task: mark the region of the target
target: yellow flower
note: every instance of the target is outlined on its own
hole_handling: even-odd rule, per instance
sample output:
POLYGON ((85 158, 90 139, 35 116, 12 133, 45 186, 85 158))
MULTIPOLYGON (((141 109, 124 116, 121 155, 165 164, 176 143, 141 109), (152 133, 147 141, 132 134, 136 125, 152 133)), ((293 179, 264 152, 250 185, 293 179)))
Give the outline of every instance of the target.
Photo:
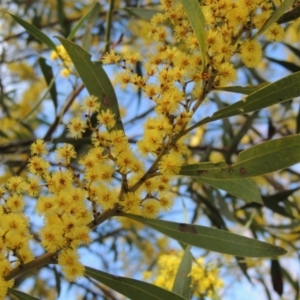
POLYGON ((73 145, 72 144, 68 144, 64 143, 64 144, 56 149, 56 151, 55 151, 58 157, 58 159, 63 159, 66 164, 69 164, 71 159, 74 158, 76 158, 77 155, 73 145))
POLYGON ((22 196, 18 194, 14 194, 9 197, 8 198, 6 202, 5 206, 9 212, 18 213, 22 212, 23 209, 25 205, 25 203, 22 196))
POLYGON ((160 204, 158 200, 154 199, 147 199, 147 200, 143 202, 142 207, 142 214, 144 217, 151 218, 155 218, 159 212, 160 208, 160 204))
POLYGON ((34 156, 29 159, 28 168, 29 172, 35 175, 37 175, 41 177, 48 174, 48 169, 50 166, 49 162, 42 158, 43 157, 35 156, 34 156))
POLYGON ((91 114, 95 112, 98 112, 100 108, 100 103, 98 99, 98 97, 91 95, 86 97, 85 98, 83 102, 84 102, 81 107, 81 110, 88 112, 88 114, 91 114))
POLYGON ((102 59, 103 64, 114 64, 119 62, 121 58, 121 56, 120 55, 116 55, 114 50, 111 50, 111 51, 105 54, 102 59))
POLYGON ((86 121, 81 119, 82 118, 76 117, 75 118, 71 118, 67 127, 70 133, 71 137, 76 138, 74 139, 81 138, 82 136, 82 135, 85 131, 87 127, 86 121))
POLYGON ((30 149, 31 151, 31 155, 39 155, 39 156, 44 154, 48 154, 48 150, 46 148, 45 142, 43 140, 39 139, 38 139, 31 145, 30 149))
POLYGON ((54 226, 50 224, 47 225, 41 229, 40 233, 42 241, 41 243, 48 252, 53 253, 61 249, 65 246, 67 241, 64 237, 64 233, 62 229, 57 226, 54 226))
POLYGON ((25 189, 26 187, 26 183, 25 183, 23 178, 19 176, 15 176, 13 177, 12 177, 7 181, 6 186, 7 190, 13 193, 18 193, 18 194, 22 193, 25 189))
POLYGON ((63 273, 65 277, 68 281, 73 282, 77 280, 79 278, 84 276, 85 267, 82 264, 78 262, 71 266, 67 266, 62 268, 63 273))
POLYGON ((260 63, 262 56, 262 49, 260 44, 258 41, 254 40, 246 39, 240 48, 240 56, 243 62, 247 67, 251 68, 255 67, 260 63))
POLYGON ((183 162, 182 163, 182 158, 180 154, 176 153, 171 153, 163 156, 159 163, 159 170, 163 173, 161 174, 170 175, 175 175, 179 173, 183 162))
POLYGON ((268 40, 272 42, 278 42, 283 40, 284 34, 284 29, 279 24, 275 23, 268 28, 265 34, 265 35, 267 39, 268 40))
POLYGON ((105 112, 104 110, 99 114, 97 115, 97 119, 100 124, 104 124, 108 129, 114 127, 116 122, 115 117, 115 116, 108 108, 105 112))
POLYGON ((118 192, 115 190, 111 190, 107 187, 102 185, 97 188, 96 196, 97 194, 97 203, 101 205, 104 210, 106 209, 113 208, 114 206, 118 201, 118 192))
POLYGON ((139 196, 137 194, 133 193, 128 193, 124 195, 122 200, 124 201, 120 202, 121 206, 122 206, 124 211, 127 212, 134 212, 138 210, 140 206, 141 201, 139 196))
POLYGON ((58 206, 56 202, 54 200, 54 196, 48 195, 44 196, 41 196, 39 197, 35 207, 36 212, 40 215, 49 214, 50 214, 57 210, 58 206))

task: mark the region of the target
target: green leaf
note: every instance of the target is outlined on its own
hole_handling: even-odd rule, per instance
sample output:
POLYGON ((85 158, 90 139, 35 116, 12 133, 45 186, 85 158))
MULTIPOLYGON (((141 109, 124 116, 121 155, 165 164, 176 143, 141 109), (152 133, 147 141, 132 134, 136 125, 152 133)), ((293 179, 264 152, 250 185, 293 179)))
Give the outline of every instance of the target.
POLYGON ((273 83, 269 84, 262 88, 249 95, 244 99, 226 107, 214 113, 211 117, 207 117, 187 129, 189 131, 200 126, 201 125, 217 120, 237 115, 251 112, 256 111, 281 102, 289 100, 295 97, 300 96, 300 72, 297 72, 281 79, 273 83))
MULTIPOLYGON (((94 7, 91 10, 89 15, 88 16, 88 20, 84 30, 85 32, 85 33, 82 39, 82 48, 87 50, 90 48, 93 38, 93 28, 99 17, 100 6, 97 2, 94 7)), ((109 24, 105 25, 108 26, 108 25, 109 24)))
POLYGON ((216 252, 238 256, 249 257, 274 257, 285 254, 286 250, 280 247, 253 239, 228 232, 223 230, 191 224, 180 223, 151 219, 147 219, 140 216, 124 213, 120 213, 121 216, 125 216, 132 219, 143 223, 166 235, 175 239, 183 243, 195 246, 216 252))
POLYGON ((58 20, 60 26, 60 30, 59 30, 64 36, 68 36, 70 32, 70 23, 69 23, 65 14, 64 1, 62 0, 56 0, 56 9, 58 20))
POLYGON ((280 264, 278 260, 272 259, 271 262, 271 272, 270 270, 271 275, 273 290, 276 291, 279 296, 282 296, 283 290, 283 278, 280 264))
POLYGON ((300 66, 299 66, 295 64, 284 60, 280 60, 266 56, 265 56, 267 59, 274 63, 276 63, 293 73, 300 71, 300 66))
POLYGON ((9 13, 17 23, 21 25, 23 27, 31 34, 36 38, 47 45, 49 48, 55 51, 56 51, 56 46, 54 42, 45 34, 41 31, 35 26, 23 20, 17 16, 10 13, 9 13))
POLYGON ((290 22, 295 20, 299 18, 300 14, 300 6, 295 6, 294 8, 288 11, 280 17, 277 21, 278 25, 279 24, 290 22))
POLYGON ((201 51, 202 59, 202 71, 204 71, 206 67, 206 48, 205 27, 205 19, 198 0, 191 0, 187 1, 185 0, 181 0, 181 2, 185 10, 190 23, 198 42, 201 51))
POLYGON ((0 136, 4 137, 5 138, 9 139, 9 137, 5 132, 0 129, 0 136))
POLYGON ((57 99, 57 92, 53 74, 52 69, 49 65, 46 64, 46 60, 42 57, 41 56, 38 60, 39 64, 45 79, 46 83, 47 83, 50 94, 55 108, 55 112, 57 109, 58 102, 57 99))
POLYGON ((190 252, 191 246, 187 246, 185 249, 184 254, 181 261, 177 271, 175 279, 173 285, 172 292, 182 296, 186 299, 190 299, 191 293, 191 276, 189 276, 190 272, 191 272, 192 262, 192 256, 190 252))
POLYGON ((236 163, 232 165, 228 165, 224 162, 214 163, 203 163, 187 165, 182 166, 179 175, 183 175, 196 177, 200 180, 212 179, 219 180, 225 179, 228 180, 258 176, 280 170, 300 162, 300 154, 299 150, 300 144, 300 135, 293 135, 282 138, 264 142, 241 152, 239 155, 236 163))
POLYGON ((128 13, 139 18, 147 20, 151 20, 152 17, 158 13, 162 13, 162 11, 153 9, 137 8, 125 8, 124 10, 128 13))
POLYGON ((21 300, 39 300, 39 299, 29 295, 23 292, 10 288, 8 288, 8 293, 14 296, 16 299, 21 300))
POLYGON ((170 299, 179 300, 184 298, 176 294, 151 284, 134 279, 118 276, 112 275, 89 267, 85 267, 85 274, 104 284, 114 290, 124 295, 130 299, 135 300, 153 300, 170 299))
POLYGON ((238 151, 238 147, 243 137, 248 133, 249 129, 251 129, 254 121, 257 117, 259 112, 258 110, 250 115, 245 115, 243 116, 247 119, 246 120, 239 130, 236 132, 235 136, 231 138, 231 140, 230 145, 229 145, 225 155, 225 161, 228 163, 232 163, 232 156, 238 151))
POLYGON ((68 37, 68 40, 72 40, 74 37, 76 33, 83 25, 86 20, 89 20, 90 16, 92 16, 96 13, 98 14, 100 9, 100 5, 97 1, 91 8, 84 16, 82 16, 80 20, 79 20, 71 31, 68 37))
POLYGON ((257 33, 253 35, 252 39, 254 39, 260 35, 265 31, 281 17, 287 9, 291 8, 295 0, 286 0, 278 7, 277 7, 273 14, 271 16, 257 33))
POLYGON ((255 202, 260 204, 264 204, 263 203, 260 192, 257 186, 251 180, 247 179, 230 180, 222 179, 209 179, 198 177, 197 178, 198 181, 208 184, 214 187, 225 191, 233 195, 246 201, 247 202, 255 202))
POLYGON ((269 82, 263 82, 263 83, 253 86, 240 86, 222 87, 218 88, 217 90, 225 91, 230 92, 244 94, 249 95, 266 86, 270 84, 269 82))
MULTIPOLYGON (((290 45, 286 43, 281 43, 284 45, 299 58, 300 58, 300 50, 297 48, 290 45)), ((300 6, 298 7, 299 9, 300 11, 300 6)))
POLYGON ((68 53, 75 67, 87 89, 90 95, 93 95, 97 97, 101 103, 101 110, 105 110, 109 109, 115 115, 116 119, 116 124, 113 129, 124 130, 120 115, 118 103, 114 88, 111 83, 109 78, 104 70, 101 65, 96 65, 91 62, 91 55, 81 47, 70 41, 60 37, 58 38, 68 53))

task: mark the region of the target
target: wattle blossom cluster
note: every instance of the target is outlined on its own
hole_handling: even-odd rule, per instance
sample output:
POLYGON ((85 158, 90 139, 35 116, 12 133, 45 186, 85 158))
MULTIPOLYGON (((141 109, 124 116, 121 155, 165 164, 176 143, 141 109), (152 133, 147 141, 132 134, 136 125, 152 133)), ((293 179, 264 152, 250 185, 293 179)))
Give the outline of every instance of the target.
MULTIPOLYGON (((189 151, 186 145, 186 139, 192 117, 210 91, 229 84, 237 79, 237 72, 232 59, 236 55, 246 67, 255 67, 260 63, 262 55, 261 44, 256 40, 251 38, 253 29, 260 29, 273 12, 273 8, 269 2, 260 0, 205 0, 200 2, 206 21, 206 53, 202 53, 180 1, 168 0, 161 0, 161 12, 155 15, 151 20, 148 38, 154 42, 153 51, 144 58, 139 52, 127 53, 121 56, 112 51, 106 54, 102 60, 104 64, 117 64, 123 69, 116 74, 116 81, 123 89, 128 85, 135 85, 155 106, 155 115, 148 118, 143 125, 143 137, 136 143, 137 154, 133 151, 124 132, 116 129, 116 117, 112 111, 101 106, 99 99, 92 95, 85 98, 81 108, 86 117, 76 116, 70 120, 67 126, 71 138, 79 139, 89 130, 91 138, 91 146, 80 158, 72 144, 61 144, 55 149, 56 158, 55 167, 45 158, 48 153, 44 140, 37 140, 31 147, 31 156, 28 163, 29 174, 26 179, 18 176, 10 178, 0 190, 1 205, 0 210, 0 283, 5 295, 6 289, 12 285, 12 281, 3 280, 12 269, 34 259, 28 244, 32 238, 29 228, 29 220, 24 216, 25 196, 36 197, 36 211, 44 219, 44 224, 39 233, 41 243, 47 252, 58 255, 58 262, 66 278, 71 281, 84 274, 84 267, 79 261, 77 250, 80 245, 87 245, 91 242, 90 231, 97 224, 98 216, 107 211, 135 213, 152 219, 162 211, 167 211, 173 204, 172 179, 178 175, 189 151), (135 66, 140 60, 144 61, 145 75, 141 76, 134 72, 135 66), (144 161, 148 157, 153 162, 146 168, 144 161), (12 264, 5 258, 15 256, 15 263, 12 264), (203 54, 206 59, 206 65, 203 67, 203 54), (91 117, 96 114, 96 121, 91 117)), ((265 34, 266 39, 274 41, 280 40, 283 35, 283 28, 274 23, 265 34)), ((191 274, 195 288, 199 295, 203 294, 199 282, 203 285, 205 279, 210 278, 205 272, 197 275, 197 269, 193 269, 191 274)), ((68 75, 73 66, 64 48, 60 45, 58 52, 65 65, 64 77, 68 75)), ((214 280, 216 273, 210 271, 211 279, 207 284, 217 286, 221 283, 214 280)), ((169 288, 170 280, 166 283, 159 282, 166 275, 157 278, 156 284, 169 288)), ((169 263, 169 258, 162 258, 162 264, 169 263)), ((58 58, 53 54, 52 59, 58 58)))
MULTIPOLYGON (((207 297, 212 298, 219 293, 216 292, 223 286, 223 281, 219 277, 219 270, 213 266, 205 266, 202 258, 199 258, 193 262, 191 271, 189 275, 191 278, 191 282, 192 294, 200 298, 207 297)), ((156 285, 171 291, 172 289, 179 265, 182 259, 183 254, 182 250, 181 252, 172 251, 169 253, 160 255, 158 259, 157 265, 157 269, 150 271, 143 272, 144 278, 156 285)))

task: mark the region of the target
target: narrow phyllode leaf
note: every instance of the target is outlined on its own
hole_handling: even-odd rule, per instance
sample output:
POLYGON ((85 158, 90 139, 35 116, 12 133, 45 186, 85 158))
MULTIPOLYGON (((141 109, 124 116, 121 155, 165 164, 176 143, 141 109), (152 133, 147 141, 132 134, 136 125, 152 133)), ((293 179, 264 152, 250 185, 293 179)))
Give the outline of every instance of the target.
POLYGON ((9 13, 13 18, 14 20, 28 31, 28 33, 32 34, 33 36, 45 44, 51 49, 55 51, 56 51, 56 46, 54 42, 45 34, 35 26, 22 19, 17 16, 10 13, 9 13))
POLYGON ((206 183, 214 187, 225 191, 233 195, 246 201, 247 202, 253 202, 261 204, 263 204, 262 198, 259 190, 257 186, 251 180, 246 178, 244 179, 233 180, 219 179, 215 179, 201 178, 201 175, 196 178, 201 182, 206 183))
POLYGON ((189 131, 202 125, 213 121, 237 115, 251 112, 259 110, 281 102, 289 100, 295 97, 300 96, 300 72, 297 72, 281 79, 273 83, 269 84, 262 88, 249 95, 244 99, 226 107, 214 113, 211 117, 207 117, 193 125, 187 130, 189 131))
POLYGON ((89 267, 85 267, 85 274, 104 284, 114 290, 133 300, 154 300, 169 299, 180 300, 184 299, 184 298, 174 293, 146 282, 141 281, 134 279, 118 276, 113 275, 89 267))
POLYGON ((56 0, 56 9, 58 21, 60 27, 59 31, 65 36, 68 36, 70 32, 70 22, 68 22, 65 12, 65 8, 64 6, 65 4, 63 0, 56 0))
POLYGON ((257 33, 253 35, 254 36, 250 39, 254 39, 260 35, 266 30, 273 24, 284 14, 287 9, 291 8, 295 0, 285 0, 274 12, 271 16, 257 33))
MULTIPOLYGON (((289 50, 295 54, 299 59, 300 57, 300 50, 297 48, 286 43, 281 43, 288 48, 289 48, 289 50)), ((300 10, 300 5, 299 8, 300 10)))
POLYGON ((143 223, 166 235, 175 239, 183 243, 206 249, 211 251, 243 257, 274 257, 285 254, 286 250, 280 247, 246 237, 231 233, 227 231, 192 224, 178 223, 160 220, 150 219, 144 218, 140 216, 125 213, 121 213, 121 215, 143 223))
POLYGON ((255 86, 239 86, 221 87, 216 90, 218 90, 230 92, 244 94, 249 95, 270 84, 269 82, 265 82, 260 84, 259 84, 255 86))
POLYGON ((274 63, 278 64, 291 72, 295 73, 296 72, 300 71, 300 66, 299 66, 296 64, 283 60, 279 60, 271 57, 265 56, 267 59, 274 63))
POLYGON ((192 28, 195 36, 196 36, 200 48, 202 59, 202 71, 204 71, 206 67, 206 47, 205 26, 205 19, 198 0, 191 0, 187 1, 185 0, 181 0, 181 2, 184 8, 192 28))
POLYGON ((191 247, 189 244, 185 249, 184 254, 182 258, 176 274, 176 276, 173 285, 172 292, 176 293, 176 294, 180 295, 186 299, 190 299, 191 293, 191 276, 189 276, 192 266, 192 256, 190 252, 191 247))
POLYGON ((182 166, 180 173, 180 175, 193 176, 198 178, 201 180, 209 179, 222 180, 222 179, 231 180, 257 176, 280 170, 300 162, 300 135, 293 135, 278 139, 264 142, 241 152, 239 155, 236 163, 228 166, 225 162, 213 163, 203 163, 187 165, 182 166))
POLYGON ((68 40, 72 40, 74 37, 76 33, 83 25, 86 20, 89 20, 90 16, 96 14, 94 13, 98 13, 100 9, 100 5, 99 3, 95 3, 87 13, 83 16, 81 18, 76 24, 74 27, 71 31, 68 37, 68 40))
POLYGON ((58 101, 57 100, 57 94, 56 85, 54 79, 52 68, 47 64, 45 59, 42 57, 41 56, 38 60, 39 64, 46 82, 48 86, 49 91, 54 105, 55 111, 57 110, 58 101))
POLYGON ((272 284, 274 291, 276 291, 279 296, 282 296, 283 292, 283 278, 279 261, 277 260, 272 259, 271 262, 271 274, 272 284))
POLYGON ((105 110, 109 109, 113 114, 114 112, 117 121, 115 127, 112 129, 124 130, 120 115, 118 103, 114 88, 111 83, 109 78, 104 70, 101 65, 95 65, 91 60, 91 55, 81 47, 70 41, 60 37, 58 38, 68 53, 75 67, 87 89, 90 95, 93 95, 97 97, 101 103, 101 110, 105 110))
POLYGON ((20 291, 10 288, 8 288, 8 293, 12 295, 17 299, 20 300, 39 300, 39 299, 32 296, 30 296, 30 295, 20 291))
POLYGON ((130 14, 139 18, 147 20, 151 20, 152 17, 158 13, 162 13, 162 11, 157 10, 153 9, 137 8, 124 8, 124 10, 130 14))

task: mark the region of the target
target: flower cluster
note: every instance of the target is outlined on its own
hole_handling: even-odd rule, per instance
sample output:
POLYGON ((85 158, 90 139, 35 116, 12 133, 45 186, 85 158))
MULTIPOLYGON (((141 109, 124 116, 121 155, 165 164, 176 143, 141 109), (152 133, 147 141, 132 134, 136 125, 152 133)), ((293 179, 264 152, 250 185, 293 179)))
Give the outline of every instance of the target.
MULTIPOLYGON (((84 274, 84 268, 79 261, 77 249, 80 245, 88 245, 91 241, 89 234, 99 215, 110 210, 141 214, 146 217, 155 218, 160 211, 166 211, 173 205, 172 179, 179 174, 185 158, 189 152, 185 142, 192 117, 211 90, 230 84, 238 77, 232 59, 236 54, 246 67, 256 67, 261 60, 262 52, 260 43, 252 37, 253 29, 259 30, 274 11, 270 3, 262 0, 244 0, 240 1, 228 0, 205 0, 200 3, 206 21, 205 34, 207 48, 205 53, 199 47, 198 41, 190 25, 182 5, 176 0, 161 0, 161 13, 156 14, 151 20, 148 38, 154 42, 154 47, 144 63, 145 71, 143 76, 135 73, 136 65, 143 57, 137 52, 125 53, 122 57, 112 51, 103 56, 102 63, 119 65, 122 69, 116 76, 115 80, 123 88, 130 84, 141 90, 144 95, 155 107, 155 115, 148 118, 143 125, 143 136, 136 144, 136 151, 133 150, 124 131, 117 129, 115 112, 100 105, 99 99, 92 95, 85 98, 81 108, 86 117, 76 116, 70 120, 67 126, 70 137, 80 140, 84 134, 91 139, 91 146, 78 159, 76 150, 72 144, 60 144, 55 151, 55 162, 51 164, 46 157, 48 153, 44 140, 37 140, 31 147, 31 156, 28 162, 29 175, 26 179, 18 176, 10 178, 0 190, 1 205, 0 210, 0 285, 6 294, 6 289, 12 285, 12 281, 2 282, 12 268, 34 259, 28 244, 31 238, 28 219, 24 216, 25 196, 37 197, 36 211, 43 218, 44 224, 39 233, 43 247, 50 253, 58 253, 58 262, 68 280, 72 281, 84 274), (13 265, 5 258, 11 255, 16 256, 16 261, 13 265), (144 163, 145 158, 150 158, 152 164, 146 169, 144 163), (202 65, 204 56, 207 65, 202 65)), ((223 284, 217 277, 218 272, 215 268, 205 269, 201 260, 197 260, 197 265, 191 271, 193 289, 199 297, 205 295, 212 296, 213 288, 219 288, 223 284)), ((182 254, 173 253, 169 255, 162 255, 159 260, 159 272, 154 283, 171 290, 175 274, 182 254)), ((57 51, 52 53, 51 59, 61 58, 64 65, 62 76, 69 76, 73 65, 63 46, 58 46, 57 51)), ((277 41, 282 38, 283 30, 279 24, 273 24, 264 35, 268 40, 277 41)))
MULTIPOLYGON (((223 285, 223 281, 218 277, 219 269, 212 265, 205 265, 202 258, 198 258, 192 265, 191 273, 187 275, 191 277, 191 288, 193 296, 199 297, 200 298, 205 297, 212 298, 223 285)), ((157 264, 157 269, 153 271, 148 271, 144 272, 144 278, 149 279, 153 278, 152 282, 156 285, 168 290, 172 290, 177 271, 183 255, 183 251, 179 252, 173 251, 167 254, 163 254, 159 256, 157 264)))

